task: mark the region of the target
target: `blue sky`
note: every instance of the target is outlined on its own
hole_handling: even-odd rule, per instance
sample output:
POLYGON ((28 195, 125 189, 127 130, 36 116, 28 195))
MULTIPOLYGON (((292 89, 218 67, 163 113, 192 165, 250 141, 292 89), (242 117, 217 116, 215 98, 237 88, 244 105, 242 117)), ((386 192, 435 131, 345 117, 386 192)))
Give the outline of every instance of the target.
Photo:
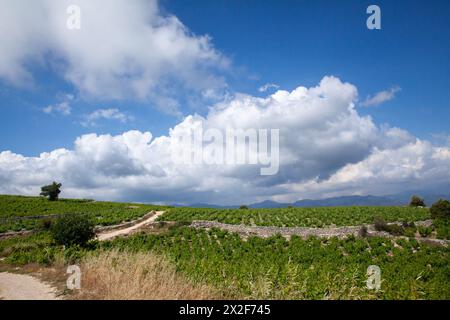
MULTIPOLYGON (((31 157, 60 148, 73 149, 75 139, 89 133, 119 135, 130 130, 149 131, 155 137, 166 135, 187 116, 196 113, 206 117, 209 107, 241 92, 253 97, 265 97, 277 91, 276 87, 264 92, 257 90, 265 84, 276 84, 280 90, 292 91, 299 86, 314 87, 326 76, 333 76, 356 87, 358 91, 355 109, 360 117, 370 116, 374 124, 380 128, 386 125, 404 130, 413 136, 438 146, 446 145, 449 134, 450 106, 450 3, 446 1, 272 1, 203 0, 187 1, 161 0, 159 4, 159 11, 147 19, 174 16, 184 25, 186 34, 174 42, 174 47, 186 39, 193 42, 208 34, 210 49, 201 49, 186 61, 189 66, 186 70, 175 62, 171 62, 169 67, 176 71, 165 76, 164 71, 148 77, 157 82, 157 86, 147 87, 143 97, 137 97, 135 92, 125 92, 123 97, 117 98, 113 93, 119 88, 114 86, 103 92, 90 82, 82 80, 88 67, 78 69, 78 63, 96 67, 89 63, 89 48, 72 56, 64 50, 73 42, 55 44, 51 41, 53 33, 47 33, 50 40, 41 41, 29 30, 42 27, 37 14, 34 21, 21 17, 30 28, 19 24, 8 26, 9 20, 1 19, 0 38, 13 43, 5 31, 7 26, 21 35, 27 44, 10 50, 10 58, 0 62, 0 150, 31 157), (381 9, 381 30, 366 29, 367 7, 376 3, 381 9), (395 90, 391 98, 377 105, 363 106, 364 101, 380 92, 395 90), (15 78, 7 73, 17 62, 32 78, 15 78), (211 90, 217 90, 218 96, 211 99, 202 96, 202 92, 209 89, 206 77, 211 77, 211 90), (169 112, 160 98, 170 97, 178 106, 169 112), (65 114, 54 107, 64 103, 70 106, 70 114, 65 114), (205 62, 200 53, 218 54, 205 62), (180 73, 185 73, 183 81, 176 78, 180 73), (110 110, 104 114, 95 110, 110 110), (225 61, 226 66, 217 66, 225 61)), ((19 12, 11 0, 2 1, 3 11, 13 16, 19 12)), ((133 57, 143 59, 135 64, 146 70, 145 61, 153 61, 150 50, 146 60, 136 53, 127 58, 134 64, 133 57)), ((90 20, 89 11, 83 1, 71 1, 80 4, 83 19, 90 20)), ((41 8, 52 7, 46 1, 42 1, 41 8)), ((99 82, 109 84, 111 79, 101 78, 99 82)), ((263 197, 268 195, 263 193, 248 197, 263 197)), ((121 85, 128 75, 121 75, 121 85)), ((117 6, 127 6, 119 0, 117 6)), ((50 26, 42 26, 43 33, 50 26)), ((123 17, 123 27, 128 19, 123 17)), ((93 80, 98 75, 93 70, 93 80)), ((145 43, 137 41, 145 49, 145 43)))
MULTIPOLYGON (((175 15, 195 34, 207 34, 211 36, 215 47, 232 59, 234 70, 227 75, 230 91, 261 95, 256 88, 265 83, 277 83, 282 89, 291 90, 300 85, 310 86, 315 84, 325 75, 334 75, 357 86, 361 98, 393 86, 402 87, 395 99, 381 106, 361 110, 361 114, 369 114, 379 123, 386 123, 403 128, 420 137, 429 138, 431 133, 449 133, 448 121, 450 117, 450 25, 449 20, 450 4, 446 1, 378 1, 382 14, 382 30, 368 30, 364 24, 368 16, 365 11, 371 1, 200 1, 181 1, 165 0, 160 3, 166 12, 175 15)), ((78 120, 46 115, 39 111, 44 107, 59 102, 58 97, 66 93, 76 94, 77 90, 47 68, 40 68, 34 72, 37 84, 35 88, 24 90, 1 83, 0 131, 1 135, 0 150, 12 150, 29 156, 60 147, 70 147, 75 137, 94 130, 80 126, 78 120)), ((115 107, 130 111, 138 120, 129 124, 103 123, 93 131, 100 133, 117 133, 132 128, 163 134, 179 121, 176 117, 168 116, 149 107, 152 103, 110 100, 99 103, 95 101, 79 101, 73 107, 75 115, 97 107, 115 107)), ((185 115, 191 113, 193 109, 181 106, 185 115)))

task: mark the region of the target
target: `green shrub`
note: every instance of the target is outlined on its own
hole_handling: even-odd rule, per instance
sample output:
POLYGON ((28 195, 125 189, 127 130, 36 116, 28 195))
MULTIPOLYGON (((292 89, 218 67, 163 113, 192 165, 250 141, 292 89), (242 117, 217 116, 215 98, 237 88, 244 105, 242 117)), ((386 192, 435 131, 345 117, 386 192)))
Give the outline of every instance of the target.
POLYGON ((430 227, 419 226, 418 229, 419 232, 422 237, 428 237, 432 232, 432 228, 430 227))
POLYGON ((94 225, 90 219, 86 215, 78 214, 68 214, 62 216, 58 218, 51 228, 51 231, 53 238, 57 244, 68 246, 77 245, 81 246, 85 246, 95 235, 94 229, 94 225))
POLYGON ((405 233, 405 229, 401 228, 403 227, 396 224, 390 224, 392 225, 388 225, 388 229, 387 231, 391 234, 395 236, 401 236, 405 233))
POLYGON ((436 231, 436 237, 439 239, 445 239, 450 240, 450 219, 438 219, 433 221, 433 225, 436 231))
POLYGON ((374 224, 375 230, 380 231, 384 231, 396 236, 399 236, 404 234, 404 229, 403 227, 396 224, 394 224, 388 225, 384 219, 378 217, 374 219, 374 224))
POLYGON ((393 235, 398 236, 403 235, 404 233, 404 229, 400 226, 396 224, 392 224, 387 226, 387 230, 386 231, 393 235))
POLYGON ((249 209, 247 205, 242 205, 238 208, 243 209, 249 209))
POLYGON ((424 200, 418 196, 414 195, 415 196, 412 196, 409 206, 414 207, 424 207, 426 206, 424 200))
POLYGON ((449 219, 450 217, 450 203, 448 200, 440 199, 431 206, 430 211, 431 217, 434 219, 449 219))
POLYGON ((406 227, 404 230, 404 235, 407 237, 414 238, 416 233, 416 228, 410 227, 406 227))
POLYGON ((374 224, 375 230, 380 231, 388 231, 388 226, 385 220, 379 217, 376 217, 374 220, 374 224))

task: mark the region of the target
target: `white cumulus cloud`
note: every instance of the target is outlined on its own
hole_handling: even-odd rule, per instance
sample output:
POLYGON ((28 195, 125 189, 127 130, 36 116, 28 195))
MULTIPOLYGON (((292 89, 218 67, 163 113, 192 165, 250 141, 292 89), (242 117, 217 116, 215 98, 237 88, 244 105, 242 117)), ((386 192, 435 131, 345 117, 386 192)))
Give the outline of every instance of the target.
MULTIPOLYGON (((49 0, 0 0, 0 79, 14 85, 29 86, 33 83, 33 75, 30 66, 48 68, 76 87, 82 97, 106 100, 128 98, 148 100, 163 109, 165 100, 177 100, 179 92, 184 91, 201 94, 204 90, 225 87, 225 81, 216 71, 227 69, 229 60, 214 48, 208 35, 195 35, 174 16, 161 14, 157 0, 135 0, 131 2, 124 0, 63 0, 59 1, 49 0), (66 8, 74 4, 81 9, 81 30, 72 30, 67 28, 68 13, 66 8)), ((172 105, 168 112, 177 113, 176 107, 172 105)))
POLYGON ((33 157, 27 157, 8 151, 0 152, 0 193, 38 194, 40 186, 55 180, 63 184, 63 197, 92 197, 98 199, 128 200, 188 203, 203 202, 232 204, 239 203, 249 203, 266 199, 282 201, 293 201, 303 198, 367 193, 381 194, 412 189, 450 186, 450 148, 443 146, 434 146, 429 142, 418 139, 402 129, 376 125, 370 117, 359 115, 355 106, 358 100, 358 88, 335 77, 328 76, 323 78, 317 86, 308 88, 300 86, 292 91, 280 90, 263 98, 247 95, 237 94, 213 106, 205 117, 193 114, 185 118, 165 135, 154 137, 150 132, 130 131, 115 136, 91 134, 84 135, 76 139, 73 149, 59 149, 33 157), (228 128, 243 129, 280 129, 280 165, 278 174, 271 176, 260 176, 259 165, 230 165, 180 164, 173 161, 172 152, 185 147, 176 139, 181 135, 189 133, 199 125, 206 129, 214 128, 222 132, 228 128))

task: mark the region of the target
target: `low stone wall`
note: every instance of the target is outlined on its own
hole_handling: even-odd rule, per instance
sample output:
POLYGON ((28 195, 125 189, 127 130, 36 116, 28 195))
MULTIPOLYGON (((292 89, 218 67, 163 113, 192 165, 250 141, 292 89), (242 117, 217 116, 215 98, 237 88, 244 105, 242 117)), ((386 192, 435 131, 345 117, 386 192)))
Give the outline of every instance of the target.
MULTIPOLYGON (((312 236, 323 238, 328 238, 333 237, 344 238, 351 235, 358 236, 361 226, 330 227, 324 228, 292 227, 255 226, 226 224, 215 221, 193 221, 190 226, 194 228, 203 228, 207 229, 214 228, 219 228, 231 232, 236 233, 243 237, 256 236, 265 238, 279 234, 284 237, 288 238, 294 235, 304 238, 312 236)), ((400 239, 401 238, 408 239, 407 237, 401 236, 394 236, 386 232, 378 231, 375 230, 374 225, 366 225, 368 230, 367 237, 373 237, 377 236, 400 239)), ((447 246, 450 241, 438 239, 420 238, 415 238, 417 241, 430 244, 442 245, 447 246)), ((421 221, 415 222, 415 226, 425 226, 427 227, 432 225, 432 220, 421 221)), ((401 225, 401 222, 394 222, 390 224, 396 224, 401 225)))
MULTIPOLYGON (((352 235, 357 236, 362 226, 351 226, 335 227, 319 228, 297 227, 252 226, 246 225, 237 225, 221 223, 216 221, 205 221, 194 221, 189 225, 194 228, 203 228, 208 229, 213 228, 217 228, 238 234, 244 237, 257 236, 265 238, 279 234, 288 238, 294 235, 304 238, 312 236, 323 238, 328 238, 333 237, 344 238, 352 235)), ((96 233, 112 231, 131 227, 147 219, 156 213, 156 211, 151 211, 140 218, 132 221, 122 223, 117 225, 105 226, 97 226, 95 229, 96 233)), ((392 238, 401 238, 408 239, 407 237, 401 236, 394 236, 386 232, 375 230, 374 225, 366 225, 368 230, 367 237, 373 237, 378 236, 392 238)), ((0 239, 3 239, 15 236, 27 235, 36 232, 33 230, 27 230, 23 231, 0 233, 0 239)), ((438 239, 420 238, 415 238, 417 241, 430 244, 442 245, 447 246, 450 241, 438 239)), ((432 220, 416 221, 415 226, 423 226, 428 227, 432 225, 432 220)), ((151 222, 145 227, 150 228, 157 226, 161 222, 151 222)), ((401 222, 393 222, 392 224, 396 224, 401 225, 401 222)), ((163 222, 164 223, 172 223, 170 222, 163 222)))
POLYGON ((4 222, 22 220, 29 220, 48 219, 53 219, 58 217, 62 215, 60 214, 51 214, 49 215, 40 215, 28 216, 24 216, 10 217, 0 218, 0 222, 4 222))
POLYGON ((360 226, 341 227, 329 228, 318 228, 296 227, 283 227, 261 226, 235 225, 222 223, 214 221, 193 221, 191 226, 195 228, 218 228, 239 234, 243 236, 250 236, 254 235, 262 237, 269 237, 280 233, 283 236, 289 236, 296 235, 302 237, 314 236, 321 237, 344 237, 352 234, 356 236, 360 230, 360 226))
POLYGON ((4 239, 12 237, 17 236, 27 235, 32 233, 36 231, 32 230, 23 230, 25 231, 8 232, 0 233, 0 239, 4 239))

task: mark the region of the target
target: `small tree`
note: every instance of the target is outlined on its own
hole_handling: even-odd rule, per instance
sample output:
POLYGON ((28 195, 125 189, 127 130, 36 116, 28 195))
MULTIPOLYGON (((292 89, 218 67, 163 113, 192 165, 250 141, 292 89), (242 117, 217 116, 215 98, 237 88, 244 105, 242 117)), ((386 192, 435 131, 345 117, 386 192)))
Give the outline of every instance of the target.
POLYGON ((412 196, 409 206, 414 207, 424 207, 426 206, 424 200, 418 196, 414 195, 415 196, 412 196))
POLYGON ((435 203, 431 206, 430 211, 431 217, 434 219, 449 219, 450 217, 450 203, 448 200, 440 199, 435 203))
POLYGON ((40 195, 46 197, 51 201, 55 201, 58 200, 59 195, 61 192, 60 187, 61 189, 62 184, 60 183, 54 182, 50 185, 49 185, 41 187, 41 191, 40 195))
POLYGON ((246 205, 242 205, 238 208, 243 209, 248 209, 248 206, 246 205))
POLYGON ((78 214, 67 214, 58 218, 55 223, 51 227, 51 231, 53 238, 57 244, 61 245, 70 246, 74 245, 85 246, 95 235, 94 229, 94 225, 90 219, 86 215, 78 214))

